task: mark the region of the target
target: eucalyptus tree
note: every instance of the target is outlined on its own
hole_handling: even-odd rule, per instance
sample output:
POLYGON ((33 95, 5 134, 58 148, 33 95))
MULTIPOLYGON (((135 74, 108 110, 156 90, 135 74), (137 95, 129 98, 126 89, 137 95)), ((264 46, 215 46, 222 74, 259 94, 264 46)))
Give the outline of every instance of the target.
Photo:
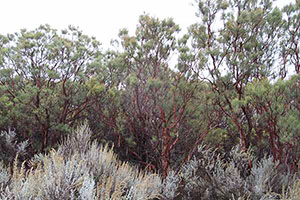
POLYGON ((90 65, 96 57, 100 55, 100 43, 94 38, 88 37, 76 28, 71 26, 64 30, 60 33, 48 25, 43 25, 33 31, 29 31, 24 29, 17 33, 5 36, 1 35, 0 72, 1 113, 4 120, 1 124, 1 129, 15 128, 16 132, 24 139, 28 138, 35 148, 39 147, 43 150, 50 144, 55 144, 62 134, 70 132, 70 128, 85 117, 84 111, 89 105, 90 100, 86 83, 89 79, 89 75, 94 70, 90 65))

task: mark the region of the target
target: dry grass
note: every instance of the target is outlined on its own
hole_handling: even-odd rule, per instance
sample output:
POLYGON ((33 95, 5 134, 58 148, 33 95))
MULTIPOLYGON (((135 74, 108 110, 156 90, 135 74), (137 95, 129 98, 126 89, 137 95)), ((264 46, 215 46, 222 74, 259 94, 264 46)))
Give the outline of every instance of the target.
POLYGON ((281 200, 299 200, 300 198, 300 179, 296 179, 292 185, 286 188, 284 187, 281 195, 279 195, 279 196, 281 200))

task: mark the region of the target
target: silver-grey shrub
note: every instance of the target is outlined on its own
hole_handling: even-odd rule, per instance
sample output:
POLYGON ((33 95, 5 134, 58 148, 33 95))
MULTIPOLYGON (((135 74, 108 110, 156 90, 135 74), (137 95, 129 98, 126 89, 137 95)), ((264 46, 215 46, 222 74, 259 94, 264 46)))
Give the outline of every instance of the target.
POLYGON ((272 157, 266 157, 259 161, 254 158, 252 154, 251 149, 245 152, 241 150, 239 146, 234 147, 228 156, 223 155, 225 154, 217 153, 213 148, 208 148, 204 145, 200 145, 198 149, 198 154, 194 158, 183 165, 177 173, 173 171, 169 173, 164 183, 164 188, 162 195, 164 199, 213 199, 217 200, 236 199, 251 199, 255 200, 270 199, 276 199, 281 193, 284 187, 289 187, 292 183, 293 177, 288 172, 279 170, 278 163, 274 162, 272 157), (252 163, 252 167, 248 166, 252 163))
POLYGON ((6 164, 11 163, 15 158, 18 155, 19 158, 26 155, 26 149, 28 145, 28 141, 18 142, 17 143, 16 136, 16 132, 13 130, 9 129, 8 131, 1 131, 0 134, 0 160, 6 164))
POLYGON ((4 166, 0 165, 0 175, 2 184, 0 186, 0 199, 49 199, 53 200, 57 199, 64 200, 70 199, 83 200, 109 200, 130 199, 134 200, 141 199, 152 199, 160 196, 162 185, 162 180, 158 174, 142 172, 124 162, 120 162, 111 148, 90 141, 91 135, 91 131, 85 123, 76 130, 61 143, 57 150, 52 149, 48 154, 40 154, 31 159, 30 163, 31 169, 27 171, 24 167, 24 163, 19 163, 16 158, 10 174, 4 166))

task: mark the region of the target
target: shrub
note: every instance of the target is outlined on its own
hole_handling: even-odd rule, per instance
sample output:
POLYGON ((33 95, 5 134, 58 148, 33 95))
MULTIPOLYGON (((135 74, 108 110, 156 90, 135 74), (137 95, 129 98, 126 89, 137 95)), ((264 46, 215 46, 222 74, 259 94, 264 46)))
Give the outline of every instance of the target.
MULTIPOLYGON (((175 171, 170 172, 164 183, 165 186, 162 195, 165 199, 214 199, 218 200, 233 199, 276 199, 282 191, 284 187, 289 186, 293 184, 292 175, 285 171, 280 171, 278 167, 278 163, 273 161, 273 157, 266 157, 259 161, 252 156, 251 149, 246 152, 242 151, 239 146, 233 148, 228 157, 225 159, 224 155, 211 148, 208 148, 204 145, 200 145, 198 151, 198 156, 187 162, 176 174, 175 171), (249 163, 254 164, 250 170, 249 163)), ((290 191, 295 191, 292 185, 290 191)))
POLYGON ((87 200, 100 199, 133 199, 152 199, 158 197, 162 186, 162 180, 157 174, 153 174, 141 172, 127 163, 121 163, 116 157, 112 149, 107 146, 101 146, 95 142, 90 142, 90 131, 87 125, 83 125, 76 130, 73 135, 68 137, 62 142, 57 151, 53 149, 46 155, 37 155, 30 160, 31 169, 26 171, 23 163, 20 168, 16 158, 11 174, 3 165, 0 165, 0 182, 1 186, 0 195, 1 199, 49 199, 53 200, 58 199, 83 199, 87 200))
POLYGON ((238 146, 232 149, 230 153, 226 155, 204 145, 200 145, 194 158, 184 164, 178 171, 171 170, 164 181, 158 174, 141 171, 127 163, 119 160, 109 145, 100 145, 96 141, 91 142, 91 132, 86 124, 83 124, 61 142, 57 150, 53 149, 46 154, 37 154, 29 161, 31 169, 25 168, 25 162, 20 162, 17 155, 13 163, 9 168, 1 161, 0 166, 0 199, 5 200, 27 199, 96 200, 114 200, 125 199, 135 200, 154 199, 183 200, 187 199, 242 200, 273 200, 277 199, 290 200, 299 199, 300 180, 297 174, 292 175, 281 169, 279 163, 274 161, 272 157, 268 157, 258 160, 253 157, 251 149, 245 152, 238 146))
POLYGON ((26 141, 18 143, 15 138, 16 136, 16 132, 13 130, 9 129, 8 131, 1 131, 0 136, 0 158, 3 163, 6 164, 12 163, 16 156, 18 155, 19 159, 21 156, 24 160, 24 156, 26 155, 26 149, 28 145, 28 142, 26 141))

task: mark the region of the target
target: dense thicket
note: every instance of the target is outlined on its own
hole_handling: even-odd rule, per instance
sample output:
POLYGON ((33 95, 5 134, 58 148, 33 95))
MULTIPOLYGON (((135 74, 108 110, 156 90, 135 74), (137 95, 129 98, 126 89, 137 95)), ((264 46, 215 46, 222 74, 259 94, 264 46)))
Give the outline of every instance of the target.
MULTIPOLYGON (((202 143, 209 144, 220 152, 224 152, 224 159, 230 159, 230 150, 239 143, 242 152, 246 152, 251 147, 258 160, 266 155, 272 156, 278 168, 297 171, 299 166, 300 102, 300 0, 280 9, 273 6, 271 0, 197 0, 196 4, 199 21, 189 27, 188 32, 180 37, 180 27, 171 19, 162 20, 145 15, 140 16, 135 35, 131 36, 126 29, 120 31, 119 46, 118 50, 103 51, 96 39, 85 35, 76 28, 71 27, 61 32, 44 25, 32 31, 24 30, 14 34, 0 35, 0 131, 13 130, 16 134, 16 141, 28 141, 28 157, 56 146, 61 138, 70 134, 73 127, 87 119, 93 133, 92 139, 105 143, 113 143, 120 159, 129 161, 144 169, 156 171, 166 178, 171 170, 178 171, 197 154, 198 145, 202 143)), ((250 172, 252 168, 252 159, 248 158, 247 168, 250 172)), ((1 144, 1 149, 7 148, 1 144)))
MULTIPOLYGON (((26 170, 24 162, 20 163, 17 156, 12 166, 8 167, 0 161, 0 200, 29 199, 33 200, 44 199, 75 200, 139 200, 150 199, 155 200, 159 199, 166 200, 180 199, 227 200, 251 200, 279 200, 295 200, 300 198, 299 190, 300 186, 299 176, 283 172, 275 166, 279 163, 271 157, 265 157, 259 161, 254 159, 250 173, 247 169, 249 157, 254 158, 250 149, 242 153, 240 147, 236 146, 229 153, 227 161, 223 159, 223 153, 216 153, 217 149, 209 148, 204 145, 199 145, 197 156, 187 162, 179 169, 179 174, 173 170, 169 172, 167 178, 162 178, 158 173, 144 172, 125 162, 120 162, 113 150, 106 145, 99 145, 98 141, 91 142, 92 133, 86 123, 72 130, 72 134, 63 140, 56 150, 53 149, 46 154, 37 154, 27 162, 31 166, 30 170, 26 170)), ((19 145, 11 145, 9 139, 5 143, 13 149, 19 145)), ((25 143, 21 146, 26 147, 25 143)), ((10 133, 2 133, 6 135, 10 133)))

